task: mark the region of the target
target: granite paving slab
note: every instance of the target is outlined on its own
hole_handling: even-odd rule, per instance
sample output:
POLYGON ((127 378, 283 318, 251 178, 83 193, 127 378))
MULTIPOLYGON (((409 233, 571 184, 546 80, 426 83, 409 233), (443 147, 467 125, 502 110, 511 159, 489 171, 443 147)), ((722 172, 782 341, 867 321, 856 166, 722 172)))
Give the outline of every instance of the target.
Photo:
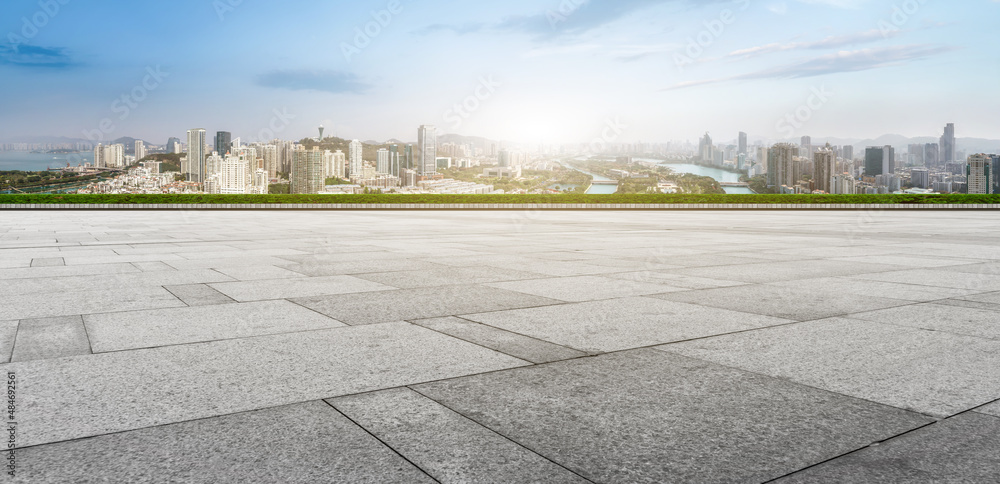
POLYGON ((786 379, 835 392, 940 417, 954 415, 1000 398, 1000 342, 978 338, 850 319, 835 318, 663 346, 661 350, 786 379))
POLYGON ((21 320, 17 327, 17 333, 12 355, 9 361, 18 362, 59 358, 91 354, 91 346, 81 316, 66 316, 64 317, 21 320))
POLYGON ((285 268, 268 265, 258 265, 260 266, 240 267, 222 267, 214 270, 239 281, 250 281, 293 278, 304 277, 304 274, 285 268))
POLYGON ((979 292, 974 290, 927 286, 869 280, 855 277, 823 277, 825 278, 810 279, 769 283, 774 287, 783 287, 815 292, 839 294, 848 294, 920 302, 927 302, 962 296, 979 292))
POLYGON ((882 482, 931 483, 993 483, 1000 481, 1000 419, 972 412, 951 418, 880 444, 800 472, 774 482, 778 484, 808 483, 813 484, 870 483, 882 482))
POLYGON ((667 300, 765 315, 801 321, 840 316, 855 312, 873 309, 878 309, 913 304, 909 301, 822 290, 801 289, 787 285, 769 285, 765 284, 682 292, 650 296, 667 300))
POLYGON ((162 287, 189 306, 206 306, 235 303, 234 300, 205 284, 191 284, 187 285, 165 286, 162 287))
POLYGON ((239 338, 335 328, 346 326, 332 319, 287 301, 280 300, 238 304, 87 315, 84 319, 94 352, 98 353, 239 338))
POLYGON ((31 260, 31 267, 52 267, 65 266, 66 264, 64 258, 59 257, 57 258, 36 258, 31 260))
POLYGON ((637 272, 627 272, 612 274, 607 274, 602 277, 606 277, 646 283, 654 283, 668 285, 674 287, 690 289, 705 289, 723 287, 732 287, 750 284, 745 282, 714 279, 680 275, 668 272, 646 271, 639 271, 637 272))
POLYGON ((976 409, 977 412, 997 417, 1000 417, 1000 399, 998 401, 976 409))
POLYGON ((521 270, 504 269, 491 267, 441 267, 437 268, 413 271, 395 272, 386 272, 370 274, 359 274, 355 276, 362 279, 399 288, 412 288, 440 286, 462 284, 479 284, 503 281, 534 279, 541 277, 538 273, 521 270))
POLYGON ((327 400, 330 404, 441 483, 495 483, 499 484, 529 482, 560 483, 587 483, 588 481, 469 419, 407 388, 401 388, 327 400))
POLYGON ((849 276, 900 270, 906 268, 902 266, 823 260, 814 260, 809 262, 795 261, 777 261, 773 262, 715 267, 703 267, 671 270, 670 272, 690 276, 757 283, 765 283, 835 276, 849 276))
POLYGON ((970 308, 936 304, 921 304, 876 311, 853 314, 849 318, 935 331, 941 331, 970 336, 1000 340, 1000 307, 992 310, 986 309, 970 308))
POLYGON ((163 262, 159 261, 153 261, 151 262, 135 262, 131 264, 143 272, 175 271, 177 270, 163 262))
POLYGON ((392 323, 275 335, 56 359, 8 364, 6 370, 16 372, 23 385, 19 394, 21 446, 37 445, 302 402, 390 388, 522 366, 525 362, 409 323, 392 323))
POLYGON ((233 267, 242 268, 250 268, 268 265, 275 266, 285 266, 294 264, 294 263, 281 258, 269 256, 237 257, 231 254, 229 257, 210 259, 200 259, 190 260, 186 259, 167 261, 165 263, 174 268, 180 270, 209 269, 221 269, 233 267))
POLYGON ((486 284, 488 286, 570 302, 576 302, 667 293, 688 290, 666 285, 595 276, 578 276, 574 277, 550 278, 486 284))
POLYGON ((369 274, 373 273, 428 270, 439 269, 442 265, 411 259, 404 259, 400 260, 360 260, 340 262, 333 262, 318 264, 298 264, 283 266, 289 270, 309 276, 323 276, 369 274))
POLYGON ((586 352, 605 352, 622 350, 790 323, 790 320, 663 300, 649 297, 632 297, 617 299, 462 315, 467 319, 586 352))
POLYGON ((330 295, 353 294, 377 291, 389 291, 397 288, 351 276, 330 276, 328 277, 312 277, 235 282, 211 284, 211 287, 235 300, 242 302, 290 298, 298 298, 330 295))
POLYGON ((93 289, 86 291, 23 294, 15 297, 4 297, 5 301, 0 306, 0 320, 19 319, 31 319, 97 313, 178 307, 185 305, 168 291, 158 286, 148 286, 138 285, 127 290, 117 289, 93 289))
POLYGON ((514 357, 534 363, 545 363, 586 356, 587 353, 515 333, 456 317, 445 317, 410 321, 413 323, 460 339, 486 347, 514 357))
POLYGON ((644 349, 419 385, 413 389, 525 447, 593 481, 605 483, 716 482, 763 482, 932 422, 924 416, 772 378, 652 350, 644 349))
POLYGON ((0 271, 0 280, 7 280, 74 276, 134 273, 140 272, 140 269, 128 263, 116 263, 112 264, 102 264, 82 266, 27 267, 25 268, 6 268, 0 271))
POLYGON ((18 327, 18 321, 0 321, 0 363, 8 363, 10 361, 18 327))
POLYGON ((15 284, 0 286, 0 297, 50 293, 67 293, 100 290, 117 290, 126 293, 139 286, 183 285, 201 283, 212 283, 234 281, 231 277, 209 270, 179 271, 178 270, 129 273, 121 274, 72 276, 22 279, 15 284))
POLYGON ((432 479, 325 403, 315 401, 306 403, 174 424, 97 437, 18 450, 18 473, 14 483, 69 482, 170 482, 215 483, 279 482, 296 483, 341 482, 378 483, 397 482, 432 483, 432 479))
POLYGON ((985 261, 970 259, 935 257, 925 257, 917 255, 886 254, 884 255, 872 255, 853 257, 837 257, 829 259, 834 260, 853 262, 896 265, 917 268, 934 268, 966 265, 981 263, 985 261))
POLYGON ((425 319, 486 311, 496 311, 559 304, 563 302, 540 297, 476 285, 461 286, 447 286, 364 293, 363 297, 352 295, 329 296, 291 299, 292 301, 350 325, 358 325, 405 320, 425 319))
POLYGON ((876 274, 869 274, 859 275, 858 278, 872 280, 929 286, 953 288, 971 290, 982 292, 989 292, 1000 291, 1000 273, 974 274, 947 271, 943 270, 920 269, 876 274))

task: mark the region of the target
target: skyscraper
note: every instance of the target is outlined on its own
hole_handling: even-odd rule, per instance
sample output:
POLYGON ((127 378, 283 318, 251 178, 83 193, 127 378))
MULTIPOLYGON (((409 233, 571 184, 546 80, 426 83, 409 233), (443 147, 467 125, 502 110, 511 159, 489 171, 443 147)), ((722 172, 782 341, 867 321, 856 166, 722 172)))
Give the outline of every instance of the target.
POLYGON ((940 165, 940 145, 935 143, 930 143, 924 145, 924 158, 925 166, 930 167, 935 167, 940 165))
POLYGON ((349 165, 349 176, 361 176, 363 167, 363 143, 356 139, 350 142, 348 155, 349 165))
POLYGON ((854 157, 854 146, 850 145, 845 145, 843 148, 843 158, 848 161, 853 161, 854 157))
POLYGON ((812 158, 812 142, 810 136, 804 136, 801 138, 800 151, 800 155, 807 158, 812 158))
POLYGON ((143 141, 139 140, 135 140, 135 158, 137 162, 145 158, 147 155, 146 149, 143 141))
POLYGON ((976 154, 968 158, 967 176, 968 190, 968 194, 993 194, 992 157, 985 154, 976 154))
POLYGON ((169 138, 166 147, 167 154, 168 153, 178 154, 181 153, 181 143, 180 139, 175 137, 169 138))
POLYGON ((205 161, 207 149, 206 142, 206 131, 203 129, 193 129, 188 131, 188 150, 187 154, 188 162, 188 166, 187 181, 198 183, 203 183, 205 179, 205 161))
POLYGON ((799 153, 799 147, 789 143, 781 143, 773 146, 768 152, 767 158, 768 168, 768 186, 794 186, 799 178, 798 164, 795 159, 799 153))
POLYGON ((738 142, 738 154, 748 154, 748 135, 744 132, 740 132, 738 142))
POLYGON ((398 145, 392 144, 389 149, 390 153, 390 174, 393 176, 400 177, 402 170, 400 164, 400 155, 398 145))
POLYGON ((955 126, 952 122, 946 125, 943 136, 940 139, 940 157, 943 163, 947 163, 956 161, 956 149, 955 126))
POLYGON ((437 165, 436 161, 437 155, 437 147, 436 128, 431 125, 421 125, 418 131, 418 174, 422 176, 431 176, 437 174, 437 165))
POLYGON ((836 156, 828 143, 825 148, 819 149, 814 155, 814 171, 815 189, 823 191, 827 193, 831 193, 831 181, 836 171, 836 156))
POLYGON ((231 152, 232 136, 230 132, 219 131, 216 135, 215 140, 215 150, 220 155, 224 157, 227 153, 231 152))
POLYGON ((916 188, 926 189, 930 188, 930 183, 929 170, 926 168, 914 168, 911 172, 911 185, 916 188))
POLYGON ((885 174, 895 174, 895 154, 894 149, 890 146, 882 147, 869 147, 866 149, 865 164, 865 175, 872 177, 885 174))
POLYGON ((382 175, 390 173, 390 153, 388 149, 382 148, 377 151, 377 157, 376 166, 377 174, 382 175))
POLYGON ((414 161, 413 144, 407 144, 404 148, 404 160, 403 166, 405 170, 413 170, 415 167, 414 161))
POLYGON ((323 164, 324 152, 320 151, 318 146, 311 150, 307 150, 300 146, 299 148, 293 151, 293 159, 292 164, 290 193, 295 194, 316 194, 323 189, 325 180, 323 178, 323 164))

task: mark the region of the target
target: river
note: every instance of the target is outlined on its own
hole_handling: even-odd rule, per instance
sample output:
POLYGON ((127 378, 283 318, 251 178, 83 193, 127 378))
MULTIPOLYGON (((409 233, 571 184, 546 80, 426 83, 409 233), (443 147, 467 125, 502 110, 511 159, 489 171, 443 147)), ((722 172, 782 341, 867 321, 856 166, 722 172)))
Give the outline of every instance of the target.
MULTIPOLYGON (((677 173, 687 173, 702 176, 710 177, 722 183, 736 183, 740 182, 741 174, 736 173, 712 167, 690 164, 683 164, 665 163, 661 160, 648 159, 642 158, 636 158, 635 161, 654 162, 670 168, 677 173)), ((752 190, 746 187, 724 187, 727 194, 755 194, 752 190)))
POLYGON ((0 154, 0 171, 44 171, 48 168, 61 168, 66 166, 67 162, 74 167, 84 163, 93 163, 93 152, 86 152, 62 154, 35 153, 11 151, 2 151, 0 154))

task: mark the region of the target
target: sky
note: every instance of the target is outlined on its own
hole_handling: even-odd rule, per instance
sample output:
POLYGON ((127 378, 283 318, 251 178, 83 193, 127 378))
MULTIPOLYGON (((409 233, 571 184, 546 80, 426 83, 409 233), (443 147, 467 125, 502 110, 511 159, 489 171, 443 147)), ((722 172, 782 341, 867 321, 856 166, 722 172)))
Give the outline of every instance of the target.
POLYGON ((106 140, 129 136, 160 144, 193 128, 229 132, 244 139, 313 137, 322 123, 328 135, 367 140, 415 140, 419 124, 437 125, 439 132, 534 143, 616 142, 694 140, 708 131, 718 140, 734 139, 740 130, 768 140, 808 135, 866 139, 882 135, 939 136, 946 123, 956 123, 959 137, 1000 138, 1000 0, 478 0, 380 0, 330 1, 196 0, 108 2, 89 0, 38 0, 0 3, 0 139, 36 135, 106 140))

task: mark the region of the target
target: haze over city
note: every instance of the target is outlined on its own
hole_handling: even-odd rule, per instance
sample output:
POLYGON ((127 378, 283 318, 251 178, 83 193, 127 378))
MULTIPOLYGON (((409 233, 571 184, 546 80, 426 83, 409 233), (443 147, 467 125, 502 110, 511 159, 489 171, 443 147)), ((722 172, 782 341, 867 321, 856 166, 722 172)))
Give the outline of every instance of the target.
POLYGON ((780 139, 807 135, 865 139, 882 135, 939 136, 946 121, 961 126, 959 137, 1000 138, 995 82, 1000 74, 997 51, 1000 2, 983 0, 961 2, 860 0, 716 1, 591 0, 482 2, 304 2, 177 1, 170 4, 112 4, 54 0, 47 2, 5 2, 0 8, 0 72, 6 83, 0 98, 0 141, 29 136, 82 138, 103 128, 104 141, 129 136, 161 143, 194 127, 231 131, 234 136, 253 137, 281 116, 279 136, 292 140, 315 135, 316 125, 325 124, 329 135, 349 139, 414 140, 414 126, 435 123, 441 132, 527 142, 562 143, 585 142, 599 135, 610 121, 625 126, 619 141, 696 140, 707 131, 724 140, 743 130, 755 138, 780 139))

